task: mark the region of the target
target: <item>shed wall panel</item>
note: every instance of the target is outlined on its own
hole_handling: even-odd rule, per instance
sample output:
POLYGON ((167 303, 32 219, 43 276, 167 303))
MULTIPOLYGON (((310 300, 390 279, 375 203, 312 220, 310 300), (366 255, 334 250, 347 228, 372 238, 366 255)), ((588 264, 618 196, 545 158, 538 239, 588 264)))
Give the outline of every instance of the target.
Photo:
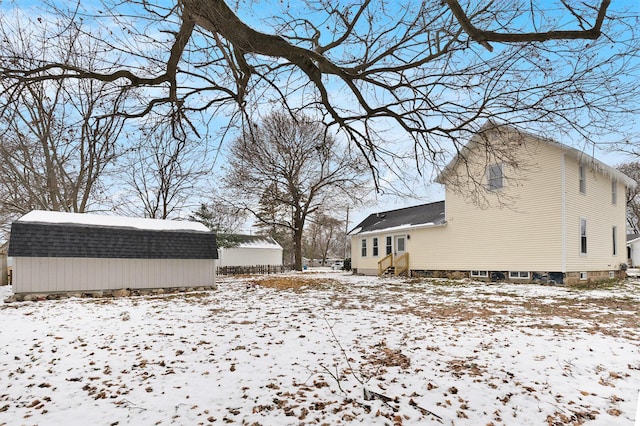
POLYGON ((138 259, 55 258, 15 257, 14 293, 34 293, 112 290, 123 288, 137 289, 178 287, 209 286, 215 284, 215 261, 211 259, 138 259))
POLYGON ((219 248, 219 253, 218 266, 245 266, 268 265, 282 265, 282 256, 283 250, 280 248, 262 248, 240 247, 234 247, 232 248, 219 248))

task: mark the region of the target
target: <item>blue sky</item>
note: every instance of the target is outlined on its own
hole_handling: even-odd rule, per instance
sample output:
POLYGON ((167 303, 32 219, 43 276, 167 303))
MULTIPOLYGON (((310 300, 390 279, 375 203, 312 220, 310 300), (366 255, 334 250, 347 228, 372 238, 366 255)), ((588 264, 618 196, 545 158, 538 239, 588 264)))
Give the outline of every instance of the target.
MULTIPOLYGON (((423 170, 423 176, 418 178, 417 173, 414 181, 409 184, 420 198, 399 198, 385 193, 377 195, 377 202, 374 206, 351 212, 350 222, 354 224, 372 212, 404 207, 430 201, 442 200, 444 196, 441 185, 429 183, 434 174, 429 170, 423 170)), ((244 5, 239 15, 260 30, 268 31, 271 27, 263 21, 266 16, 273 13, 276 7, 289 5, 289 9, 304 16, 307 10, 302 1, 251 0, 240 4, 244 5)), ((614 165, 631 160, 630 158, 618 152, 609 152, 604 148, 596 147, 589 154, 610 165, 614 165)), ((613 0, 610 9, 618 9, 631 6, 633 12, 640 15, 640 0, 613 0)), ((40 6, 42 2, 27 0, 12 1, 8 0, 0 0, 0 8, 6 8, 18 6, 24 8, 35 6, 40 6)), ((82 7, 99 9, 99 1, 87 1, 82 3, 82 7)), ((561 140, 561 142, 580 147, 581 140, 561 140)), ((396 143, 403 144, 403 136, 398 132, 396 143)), ((73 2, 60 0, 64 4, 68 6, 73 2)), ((225 157, 220 157, 218 161, 221 165, 225 157)), ((500 49, 499 44, 494 44, 496 51, 500 49)), ((398 168, 410 170, 410 164, 405 167, 398 168)), ((212 145, 216 144, 216 140, 211 140, 212 145)), ((488 57, 492 53, 485 52, 488 57)), ((338 92, 332 94, 338 97, 338 92)), ((168 0, 165 4, 172 4, 168 0)), ((55 4, 58 0, 52 0, 55 4)), ((389 134, 393 137, 393 131, 389 134)))

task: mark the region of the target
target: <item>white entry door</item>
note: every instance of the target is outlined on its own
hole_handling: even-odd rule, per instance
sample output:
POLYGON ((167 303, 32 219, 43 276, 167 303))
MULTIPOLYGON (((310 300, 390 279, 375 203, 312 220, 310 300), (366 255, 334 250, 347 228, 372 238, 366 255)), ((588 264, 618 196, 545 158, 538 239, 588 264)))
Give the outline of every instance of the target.
POLYGON ((406 249, 406 237, 407 236, 404 235, 400 236, 396 236, 395 239, 395 252, 394 254, 397 258, 397 256, 401 256, 405 253, 406 249))

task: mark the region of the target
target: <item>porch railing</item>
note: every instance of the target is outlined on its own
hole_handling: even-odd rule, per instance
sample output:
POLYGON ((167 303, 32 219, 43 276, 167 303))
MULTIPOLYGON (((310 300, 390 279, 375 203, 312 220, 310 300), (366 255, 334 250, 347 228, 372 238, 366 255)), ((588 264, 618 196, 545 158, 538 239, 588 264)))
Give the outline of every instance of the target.
POLYGON ((378 262, 378 275, 380 276, 387 272, 391 268, 393 268, 393 272, 395 276, 399 276, 404 274, 407 275, 409 274, 409 253, 405 253, 394 258, 392 254, 386 256, 378 262))
POLYGON ((395 262, 395 275, 398 276, 405 274, 408 275, 409 269, 409 253, 407 252, 396 258, 394 264, 395 262))
POLYGON ((387 269, 393 266, 393 256, 394 255, 390 254, 382 258, 378 263, 378 276, 380 276, 387 271, 387 269))

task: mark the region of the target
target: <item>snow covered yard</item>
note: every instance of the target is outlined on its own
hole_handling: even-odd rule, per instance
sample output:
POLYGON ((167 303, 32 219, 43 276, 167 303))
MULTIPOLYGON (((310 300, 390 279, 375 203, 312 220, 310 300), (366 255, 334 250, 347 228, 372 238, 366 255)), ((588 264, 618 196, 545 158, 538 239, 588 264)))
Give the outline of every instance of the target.
MULTIPOLYGON (((640 387, 640 280, 602 290, 581 290, 544 286, 394 279, 354 276, 340 272, 309 272, 302 274, 220 279, 217 291, 109 299, 73 299, 3 304, 0 308, 0 424, 15 425, 125 425, 259 424, 264 425, 333 424, 558 425, 567 424, 634 425, 640 387)), ((10 288, 1 288, 2 300, 10 294, 10 288)))

